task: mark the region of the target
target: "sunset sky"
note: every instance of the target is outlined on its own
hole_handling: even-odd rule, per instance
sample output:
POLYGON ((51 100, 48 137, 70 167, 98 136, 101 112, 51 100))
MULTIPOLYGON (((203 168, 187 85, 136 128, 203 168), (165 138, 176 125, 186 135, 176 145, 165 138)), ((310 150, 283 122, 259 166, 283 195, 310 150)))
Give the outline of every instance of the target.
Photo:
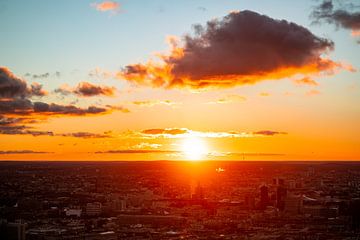
POLYGON ((70 0, 52 1, 30 0, 0 0, 0 159, 5 160, 266 160, 360 160, 360 3, 356 1, 305 0, 301 1, 276 0, 272 1, 230 0, 141 0, 103 1, 70 0))

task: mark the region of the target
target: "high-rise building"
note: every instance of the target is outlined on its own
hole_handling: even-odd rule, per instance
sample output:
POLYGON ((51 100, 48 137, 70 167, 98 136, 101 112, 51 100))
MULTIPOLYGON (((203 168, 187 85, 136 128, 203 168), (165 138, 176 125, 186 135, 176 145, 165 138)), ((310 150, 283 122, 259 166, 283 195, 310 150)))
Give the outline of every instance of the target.
POLYGON ((87 203, 86 208, 86 214, 89 216, 95 216, 100 214, 102 209, 102 204, 99 202, 96 202, 92 203, 87 203))
POLYGON ((265 209, 269 204, 269 196, 268 191, 269 193, 268 187, 265 185, 264 185, 260 187, 260 207, 261 209, 265 209))
POLYGON ((287 195, 287 190, 285 186, 280 185, 280 186, 277 187, 276 194, 276 205, 279 210, 283 211, 285 206, 285 199, 287 195))
POLYGON ((26 228, 26 224, 21 221, 14 222, 10 222, 10 223, 5 221, 0 223, 0 237, 1 239, 12 240, 25 240, 26 238, 26 234, 25 232, 26 228))

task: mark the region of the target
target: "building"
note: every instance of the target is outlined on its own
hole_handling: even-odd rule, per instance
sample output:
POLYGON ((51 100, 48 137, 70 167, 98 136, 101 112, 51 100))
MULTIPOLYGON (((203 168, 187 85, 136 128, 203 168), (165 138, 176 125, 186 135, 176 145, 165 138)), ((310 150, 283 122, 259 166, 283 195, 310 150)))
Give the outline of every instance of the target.
POLYGON ((269 204, 269 197, 268 193, 269 191, 267 186, 265 185, 264 185, 260 187, 260 207, 261 209, 265 209, 269 204))
POLYGON ((26 224, 24 223, 20 220, 21 221, 13 222, 9 222, 5 221, 0 223, 0 239, 13 240, 25 240, 26 238, 26 231, 25 233, 26 228, 26 224))
POLYGON ((101 213, 102 208, 102 204, 99 202, 95 202, 93 203, 87 203, 86 208, 86 214, 89 216, 93 216, 100 215, 101 213))
POLYGON ((303 204, 303 200, 302 196, 290 195, 291 196, 287 196, 284 201, 284 212, 290 215, 296 215, 301 213, 302 211, 303 204))

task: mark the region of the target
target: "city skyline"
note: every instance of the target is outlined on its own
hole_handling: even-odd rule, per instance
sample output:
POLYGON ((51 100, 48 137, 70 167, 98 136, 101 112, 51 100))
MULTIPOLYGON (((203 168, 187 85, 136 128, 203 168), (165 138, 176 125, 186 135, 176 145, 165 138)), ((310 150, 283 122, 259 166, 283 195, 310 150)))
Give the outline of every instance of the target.
POLYGON ((360 87, 359 60, 360 46, 360 5, 355 1, 309 1, 290 2, 281 0, 262 3, 251 1, 186 0, 182 1, 76 1, 66 0, 57 2, 6 0, 0 2, 0 152, 0 160, 265 160, 360 160, 360 87))

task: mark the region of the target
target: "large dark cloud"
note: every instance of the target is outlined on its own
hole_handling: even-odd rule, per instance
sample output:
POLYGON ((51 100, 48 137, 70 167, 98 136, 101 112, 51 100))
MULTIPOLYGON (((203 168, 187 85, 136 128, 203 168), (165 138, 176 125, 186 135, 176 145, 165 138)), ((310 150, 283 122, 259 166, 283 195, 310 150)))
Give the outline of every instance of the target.
POLYGON ((62 105, 51 103, 53 104, 49 104, 42 102, 35 102, 33 105, 33 109, 34 113, 41 113, 53 115, 58 115, 56 114, 65 115, 80 115, 93 114, 97 114, 106 113, 108 109, 92 106, 91 106, 87 108, 80 108, 73 105, 62 105))
POLYGON ((37 114, 50 115, 81 115, 102 114, 107 112, 110 110, 107 108, 98 107, 94 106, 90 106, 86 108, 82 108, 72 105, 61 105, 53 103, 49 104, 44 102, 33 102, 28 99, 7 99, 3 100, 0 100, 0 114, 25 115, 33 115, 37 114))
POLYGON ((205 26, 194 25, 194 35, 186 35, 183 39, 183 47, 177 47, 173 41, 173 49, 170 55, 162 55, 162 64, 153 63, 128 65, 119 73, 118 77, 140 84, 169 88, 174 87, 201 88, 212 87, 229 87, 237 85, 250 84, 269 79, 279 79, 299 74, 312 74, 333 69, 341 65, 321 56, 334 48, 333 41, 316 36, 307 29, 294 23, 283 20, 279 20, 247 10, 239 12, 232 12, 220 20, 210 20, 205 26))
POLYGON ((341 27, 347 29, 352 30, 352 35, 356 36, 360 36, 360 11, 351 11, 351 9, 356 9, 353 4, 348 5, 340 4, 336 9, 332 0, 324 0, 321 4, 314 9, 310 17, 314 20, 314 23, 318 23, 325 22, 336 25, 337 27, 341 27))
POLYGON ((42 89, 42 85, 37 83, 34 83, 30 86, 27 85, 26 81, 18 77, 11 72, 8 68, 4 67, 0 67, 0 99, 3 98, 22 98, 36 96, 42 96, 46 95, 46 91, 42 89))
POLYGON ((4 67, 0 67, 0 98, 24 97, 29 94, 27 86, 27 83, 23 80, 15 76, 9 69, 4 67))

